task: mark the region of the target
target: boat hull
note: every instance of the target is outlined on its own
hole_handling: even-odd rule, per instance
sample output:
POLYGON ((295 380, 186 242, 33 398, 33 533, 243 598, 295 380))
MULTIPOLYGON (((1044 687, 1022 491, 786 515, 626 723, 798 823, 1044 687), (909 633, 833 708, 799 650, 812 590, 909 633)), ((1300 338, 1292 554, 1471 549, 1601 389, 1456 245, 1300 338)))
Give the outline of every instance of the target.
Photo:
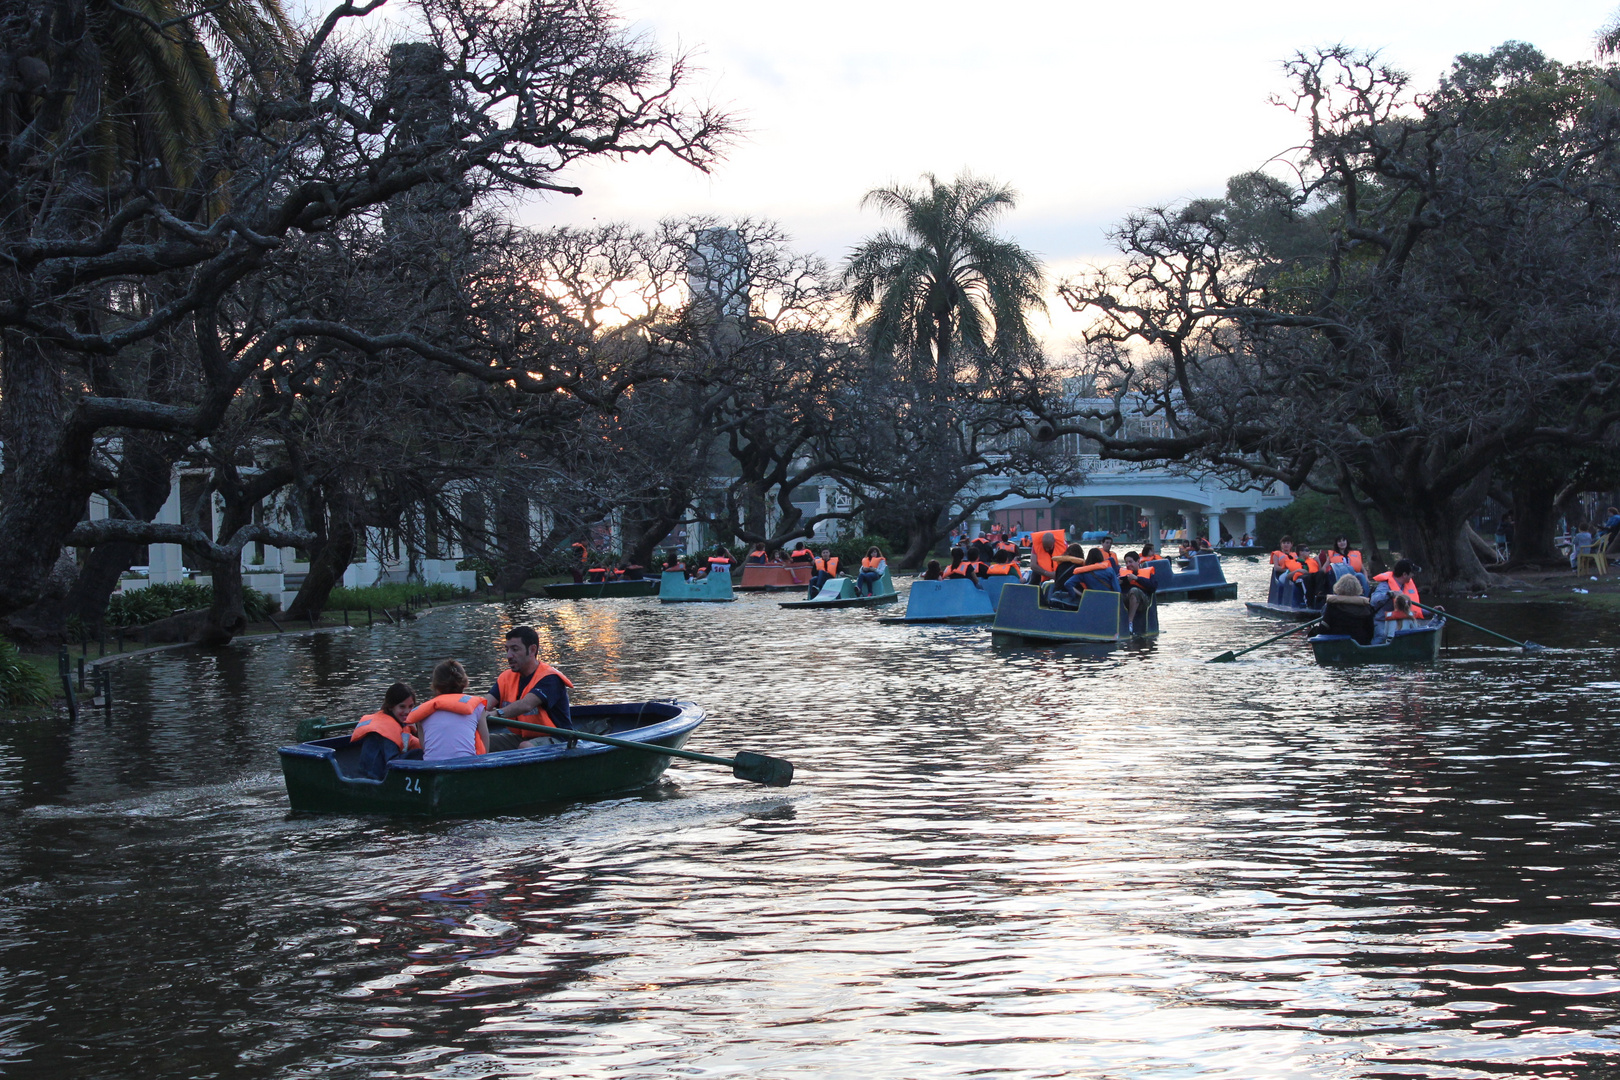
MULTIPOLYGON (((357 750, 344 735, 281 748, 279 754, 291 808, 298 812, 446 817, 489 816, 644 787, 656 781, 671 761, 668 755, 579 741, 571 748, 562 743, 431 763, 394 759, 381 781, 355 777, 345 771, 357 758, 357 750)), ((641 703, 576 706, 571 711, 575 724, 601 724, 603 733, 678 749, 706 716, 700 707, 690 702, 645 702, 641 703)))
POLYGON ((832 578, 823 584, 815 597, 800 601, 780 602, 779 607, 786 609, 829 609, 876 606, 897 601, 898 596, 889 573, 886 568, 883 575, 874 585, 872 595, 859 595, 857 583, 854 579, 842 576, 832 578))
POLYGON ((1398 631, 1386 642, 1365 646, 1344 635, 1319 635, 1310 639, 1316 663, 1323 666, 1344 666, 1385 663, 1432 663, 1439 659, 1445 621, 1442 617, 1431 625, 1398 631))
POLYGON ((926 624, 964 624, 993 621, 1002 588, 1016 579, 1006 575, 997 575, 975 582, 964 579, 936 580, 916 580, 911 587, 903 617, 881 620, 887 622, 926 624))
POLYGON ((1321 617, 1322 608, 1307 606, 1304 582, 1291 580, 1288 574, 1272 573, 1268 590, 1268 600, 1264 603, 1246 602, 1246 607, 1250 613, 1276 618, 1306 621, 1321 617))
POLYGON ((1321 609, 1293 607, 1268 603, 1246 602, 1245 606, 1250 613, 1276 618, 1298 621, 1307 621, 1318 618, 1323 614, 1321 609))
POLYGON ((1192 558, 1190 570, 1177 573, 1168 560, 1160 559, 1150 560, 1148 564, 1154 569, 1155 597, 1158 603, 1184 600, 1199 601, 1237 599, 1237 584, 1226 580, 1219 555, 1207 552, 1195 554, 1192 558))
POLYGON ((1032 585, 1008 584, 1002 589, 992 629, 997 638, 1062 643, 1114 644, 1134 639, 1155 637, 1160 633, 1157 606, 1151 599, 1144 610, 1138 612, 1135 627, 1127 625, 1120 593, 1098 589, 1087 589, 1081 594, 1079 610, 1049 606, 1044 601, 1039 587, 1032 585))
POLYGON ((729 573, 711 572, 702 578, 688 579, 684 573, 676 571, 662 573, 658 593, 661 603, 704 603, 733 602, 735 598, 729 573))
POLYGON ((584 600, 649 596, 659 592, 659 582, 655 579, 636 579, 594 583, 571 583, 544 585, 546 597, 557 599, 579 599, 584 600))
POLYGON ((809 564, 757 564, 744 564, 740 582, 735 587, 736 591, 743 592, 797 590, 807 590, 814 574, 814 566, 809 564))

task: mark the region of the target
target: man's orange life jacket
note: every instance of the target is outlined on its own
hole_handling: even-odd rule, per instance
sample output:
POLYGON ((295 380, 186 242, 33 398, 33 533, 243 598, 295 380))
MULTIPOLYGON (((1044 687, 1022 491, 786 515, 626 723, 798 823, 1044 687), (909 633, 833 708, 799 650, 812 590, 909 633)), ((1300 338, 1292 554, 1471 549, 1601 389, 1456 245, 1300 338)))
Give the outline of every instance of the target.
POLYGON ((1101 553, 1112 569, 1118 571, 1120 567, 1120 560, 1111 550, 1101 550, 1101 553))
POLYGON ((1405 585, 1401 585, 1396 582, 1392 571, 1377 575, 1373 580, 1387 583, 1391 591, 1403 593, 1410 599, 1412 607, 1412 618, 1421 619, 1425 617, 1419 604, 1419 593, 1414 579, 1409 577, 1405 585))
MULTIPOLYGON (((573 686, 570 680, 557 669, 543 662, 538 662, 535 671, 526 679, 514 670, 505 671, 497 678, 498 707, 518 701, 533 691, 541 680, 550 675, 556 675, 568 688, 573 686)), ((551 727, 556 727, 542 702, 536 712, 509 718, 525 723, 551 727)), ((498 724, 502 718, 496 716, 492 721, 498 724)))
MULTIPOLYGON (((468 693, 441 694, 418 705, 408 716, 407 720, 410 725, 418 725, 434 713, 441 710, 471 716, 478 708, 487 705, 486 700, 480 695, 468 693)), ((474 738, 476 754, 481 755, 487 752, 483 738, 475 732, 474 738)))
POLYGON ((1015 564, 1003 562, 991 564, 987 572, 987 576, 997 576, 1018 575, 1019 571, 1015 564))
POLYGON ((1064 553, 1067 547, 1066 538, 1066 530, 1051 530, 1033 534, 1031 538, 1031 546, 1032 556, 1038 569, 1048 575, 1056 574, 1057 564, 1054 557, 1064 553), (1051 550, 1047 550, 1048 539, 1051 544, 1051 550))
POLYGON ((401 751, 420 748, 420 741, 412 735, 388 713, 381 711, 364 716, 351 734, 351 742, 360 742, 367 734, 379 734, 399 746, 401 751))

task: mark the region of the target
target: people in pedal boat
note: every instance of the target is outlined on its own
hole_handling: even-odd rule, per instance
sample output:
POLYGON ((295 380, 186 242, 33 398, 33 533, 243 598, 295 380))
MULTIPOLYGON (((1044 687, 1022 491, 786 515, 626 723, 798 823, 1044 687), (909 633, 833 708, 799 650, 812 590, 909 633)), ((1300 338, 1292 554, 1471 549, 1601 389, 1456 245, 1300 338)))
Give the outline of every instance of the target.
POLYGON ((1134 624, 1138 613, 1156 590, 1153 568, 1143 565, 1139 553, 1131 551, 1126 553, 1123 566, 1119 572, 1121 599, 1129 622, 1134 624))
POLYGON ((813 564, 815 557, 813 550, 806 544, 801 541, 788 553, 787 560, 790 565, 809 565, 813 564))
POLYGON ((448 760, 484 754, 488 749, 489 735, 485 720, 487 704, 484 696, 468 692, 469 681, 463 665, 454 659, 446 659, 435 667, 430 688, 433 696, 415 707, 408 715, 409 722, 420 727, 424 761, 448 760))
POLYGON ((688 577, 686 568, 674 549, 669 549, 661 566, 661 573, 679 572, 688 577))
POLYGON ((707 559, 707 573, 720 572, 729 575, 732 564, 732 559, 730 553, 723 544, 717 544, 714 551, 707 559))
POLYGON ((1080 544, 1070 544, 1063 554, 1054 556, 1057 568, 1051 597, 1078 605, 1081 592, 1089 588, 1119 591, 1119 578, 1098 547, 1086 552, 1080 544))
POLYGON ((942 580, 942 568, 939 560, 929 560, 927 564, 922 580, 942 580))
POLYGON ((960 547, 955 547, 950 550, 950 564, 942 571, 941 578, 946 580, 955 579, 972 579, 976 577, 975 569, 972 563, 967 562, 964 550, 960 547))
POLYGON ((355 770, 357 775, 371 779, 382 779, 386 773, 388 761, 422 745, 420 740, 410 732, 407 723, 409 714, 416 705, 414 691, 407 683, 397 682, 386 689, 380 711, 364 716, 351 734, 350 743, 360 743, 358 763, 355 770))
POLYGON ((1362 645, 1371 645, 1375 630, 1375 619, 1371 602, 1362 593, 1360 584, 1354 576, 1346 575, 1339 578, 1332 586, 1332 593, 1325 597, 1320 634, 1349 636, 1362 645))
POLYGON ((814 571, 809 588, 808 596, 813 599, 825 583, 839 575, 840 559, 832 555, 830 549, 824 547, 813 563, 814 571))
POLYGON ((1410 601, 1413 618, 1420 619, 1425 617, 1421 607, 1418 589, 1413 578, 1416 568, 1410 559, 1399 559, 1391 571, 1378 575, 1373 580, 1376 584, 1371 599, 1371 604, 1376 615, 1387 615, 1392 608, 1396 596, 1403 595, 1410 601))
POLYGON ((1099 540, 1098 550, 1116 573, 1120 570, 1120 560, 1112 549, 1113 540, 1111 536, 1106 535, 1099 540))
POLYGON ((1010 576, 1016 581, 1023 579, 1016 562, 1016 549, 997 546, 994 550, 991 562, 986 571, 985 576, 1010 576))
POLYGON ((568 692, 573 683, 561 672, 538 658, 539 636, 531 626, 521 625, 509 630, 504 641, 508 670, 501 675, 489 692, 491 734, 488 743, 492 753, 544 742, 548 737, 519 728, 511 728, 500 724, 501 718, 514 719, 530 724, 564 729, 572 727, 568 692))
POLYGON ((763 564, 767 563, 769 559, 769 555, 766 542, 756 542, 747 555, 745 561, 751 564, 763 564))
POLYGON ((878 546, 871 546, 863 558, 861 571, 857 579, 857 587, 859 595, 871 595, 877 581, 881 579, 887 568, 885 559, 878 546))

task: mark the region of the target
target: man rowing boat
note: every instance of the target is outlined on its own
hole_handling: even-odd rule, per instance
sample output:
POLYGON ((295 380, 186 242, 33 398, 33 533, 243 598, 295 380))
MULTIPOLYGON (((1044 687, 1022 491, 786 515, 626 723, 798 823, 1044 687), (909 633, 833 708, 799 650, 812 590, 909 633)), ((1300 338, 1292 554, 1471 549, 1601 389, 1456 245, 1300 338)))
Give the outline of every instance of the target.
POLYGON ((510 629, 506 636, 506 657, 509 670, 501 675, 490 691, 489 753, 514 749, 537 739, 533 733, 500 725, 503 718, 544 726, 572 728, 568 690, 573 684, 562 672, 538 659, 539 636, 531 626, 521 625, 510 629))

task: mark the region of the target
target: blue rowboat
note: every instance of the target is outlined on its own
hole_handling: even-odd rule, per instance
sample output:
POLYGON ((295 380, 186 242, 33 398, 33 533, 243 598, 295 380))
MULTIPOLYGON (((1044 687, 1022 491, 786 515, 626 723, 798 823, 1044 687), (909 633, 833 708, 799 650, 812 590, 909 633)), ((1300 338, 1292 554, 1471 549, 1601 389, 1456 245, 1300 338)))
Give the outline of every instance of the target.
POLYGON ((1135 638, 1153 638, 1159 634, 1157 605, 1151 600, 1138 614, 1135 626, 1128 625, 1120 593, 1098 589, 1087 589, 1082 593, 1078 610, 1048 605, 1042 588, 1033 585, 1009 584, 1002 589, 992 628, 994 637, 1008 640, 1021 639, 1041 642, 1115 644, 1135 638))
POLYGON ((782 609, 827 609, 872 606, 894 602, 899 599, 889 573, 886 567, 882 577, 873 584, 873 592, 869 595, 859 595, 856 581, 850 577, 838 576, 830 579, 822 585, 815 597, 804 600, 778 603, 782 609))
POLYGON ((1323 666, 1355 665, 1381 663, 1429 663, 1438 661, 1446 619, 1442 616, 1415 626, 1398 630, 1385 640, 1364 647, 1347 635, 1317 635, 1310 639, 1316 663, 1323 666))
MULTIPOLYGON (((381 781, 355 775, 360 749, 346 734, 280 748, 279 753, 291 809, 305 812, 457 817, 499 815, 551 803, 581 799, 648 786, 663 773, 670 760, 667 755, 582 741, 552 744, 442 761, 392 759, 381 781)), ((692 703, 665 701, 573 706, 570 717, 581 730, 679 749, 705 717, 704 709, 692 703)))
POLYGON ((1228 582, 1222 569, 1219 554, 1205 552, 1192 555, 1191 569, 1185 572, 1176 572, 1169 561, 1164 559, 1149 560, 1148 565, 1154 569, 1155 597, 1159 603, 1181 600, 1224 600, 1237 598, 1237 586, 1235 582, 1228 582))
POLYGON ((681 571, 666 571, 661 576, 659 587, 660 603, 730 602, 735 600, 729 572, 710 571, 706 576, 689 579, 681 571))
POLYGON ((911 587, 904 616, 879 620, 890 623, 936 624, 989 622, 993 620, 1002 588, 1010 582, 1017 583, 1017 578, 1007 575, 996 575, 973 581, 959 578, 944 580, 915 580, 911 587))

